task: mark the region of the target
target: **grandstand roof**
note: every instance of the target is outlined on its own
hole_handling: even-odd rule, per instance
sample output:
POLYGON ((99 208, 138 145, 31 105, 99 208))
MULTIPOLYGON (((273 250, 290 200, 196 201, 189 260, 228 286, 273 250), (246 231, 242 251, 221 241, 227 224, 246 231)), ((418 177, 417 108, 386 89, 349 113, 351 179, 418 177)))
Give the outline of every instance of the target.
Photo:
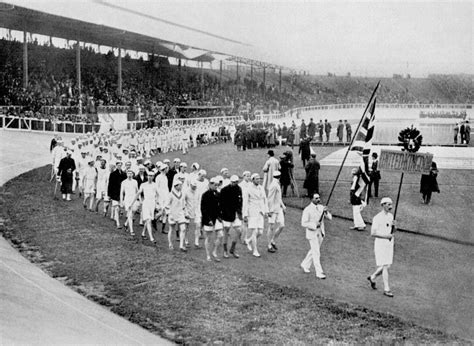
POLYGON ((58 2, 38 1, 9 0, 0 4, 0 25, 8 29, 31 32, 37 34, 90 43, 156 54, 176 58, 208 62, 222 59, 222 54, 231 60, 261 66, 279 67, 262 61, 262 55, 257 48, 249 44, 186 26, 185 24, 175 23, 152 15, 134 11, 116 4, 100 0, 88 0, 72 3, 74 7, 66 3, 60 7, 58 2))

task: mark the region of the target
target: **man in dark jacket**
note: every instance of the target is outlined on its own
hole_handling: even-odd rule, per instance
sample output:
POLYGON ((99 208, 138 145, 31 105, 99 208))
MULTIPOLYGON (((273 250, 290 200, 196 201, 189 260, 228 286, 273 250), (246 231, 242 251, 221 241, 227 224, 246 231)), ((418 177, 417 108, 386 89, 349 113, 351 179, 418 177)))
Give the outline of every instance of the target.
POLYGON ((309 160, 310 156, 310 143, 311 139, 309 138, 302 138, 299 145, 299 152, 297 153, 301 154, 301 159, 303 163, 303 167, 307 166, 306 165, 306 161, 309 160))
POLYGON ((313 139, 316 133, 316 125, 313 121, 313 118, 311 118, 309 123, 308 126, 308 136, 312 139, 313 139))
POLYGON ((127 177, 126 173, 122 169, 122 161, 117 161, 116 164, 116 169, 111 173, 109 177, 109 181, 107 193, 111 200, 112 204, 111 219, 115 220, 117 229, 121 229, 119 218, 120 196, 121 184, 127 177))
POLYGON ((308 197, 313 198, 314 193, 319 193, 319 175, 320 165, 316 158, 316 154, 312 153, 310 159, 305 167, 306 176, 303 187, 308 191, 308 197))
POLYGON ((288 186, 291 185, 293 175, 293 169, 294 165, 292 162, 292 157, 290 154, 293 152, 289 151, 283 154, 280 158, 280 163, 281 171, 280 182, 282 189, 282 196, 286 198, 288 186))
POLYGON ((232 175, 230 178, 230 184, 222 188, 220 192, 220 205, 221 215, 223 222, 223 228, 224 232, 223 239, 224 257, 228 258, 230 253, 234 258, 239 258, 239 256, 235 251, 237 240, 240 239, 242 222, 242 188, 238 185, 239 179, 237 175, 232 175), (229 252, 227 245, 231 227, 234 231, 234 235, 232 238, 232 243, 229 252))
POLYGON ((326 141, 329 142, 331 130, 332 128, 331 124, 327 121, 327 119, 326 118, 324 124, 324 128, 326 135, 326 141))
POLYGON ((75 161, 71 158, 72 152, 68 150, 65 157, 60 161, 58 168, 57 180, 61 182, 61 191, 63 200, 71 201, 71 198, 73 179, 73 172, 76 168, 75 161))
POLYGON ((201 213, 203 229, 205 236, 205 248, 207 257, 207 261, 213 261, 220 262, 220 260, 217 256, 217 249, 219 245, 219 241, 222 235, 216 234, 215 227, 216 222, 220 217, 219 195, 217 188, 219 181, 215 176, 209 180, 209 189, 201 196, 201 213), (210 242, 214 240, 214 245, 211 258, 210 242))

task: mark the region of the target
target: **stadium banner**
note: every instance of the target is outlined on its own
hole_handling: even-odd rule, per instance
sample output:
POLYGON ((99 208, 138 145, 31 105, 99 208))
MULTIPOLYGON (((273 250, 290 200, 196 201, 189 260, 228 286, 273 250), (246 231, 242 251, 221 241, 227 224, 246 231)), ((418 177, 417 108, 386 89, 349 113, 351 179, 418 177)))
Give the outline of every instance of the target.
POLYGON ((99 133, 108 133, 111 129, 116 130, 127 130, 127 113, 98 113, 98 117, 100 125, 99 133))
POLYGON ((396 171, 407 173, 419 173, 428 174, 430 170, 433 157, 433 154, 429 153, 413 153, 404 151, 386 150, 381 149, 381 152, 379 162, 379 168, 383 170, 387 170, 396 171))

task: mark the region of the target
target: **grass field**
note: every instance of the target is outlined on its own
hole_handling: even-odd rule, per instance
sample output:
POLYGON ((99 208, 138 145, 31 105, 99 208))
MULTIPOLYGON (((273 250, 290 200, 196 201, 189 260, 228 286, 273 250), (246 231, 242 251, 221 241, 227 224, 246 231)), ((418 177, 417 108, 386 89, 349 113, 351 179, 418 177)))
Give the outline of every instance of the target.
MULTIPOLYGON (((364 279, 374 268, 371 239, 368 234, 348 231, 351 222, 339 217, 327 223, 327 236, 322 247, 322 262, 329 279, 324 281, 316 280, 313 275, 304 275, 298 266, 309 247, 300 224, 301 210, 309 201, 289 198, 287 202, 295 207, 288 210, 286 217, 287 227, 281 238, 277 254, 268 254, 261 243, 262 259, 254 259, 240 246, 241 258, 214 263, 206 263, 204 250, 192 250, 186 254, 168 250, 164 235, 156 233, 159 243, 157 247, 115 229, 111 221, 84 210, 78 200, 68 204, 52 199, 53 185, 47 182, 50 167, 44 167, 24 174, 5 184, 1 195, 2 217, 8 220, 2 232, 21 252, 52 275, 91 299, 151 331, 176 342, 195 343, 211 342, 288 344, 401 342, 418 343, 450 343, 474 338, 472 327, 472 246, 406 233, 397 233, 395 260, 391 276, 395 299, 382 297, 381 290, 372 291, 364 279)), ((446 236, 458 240, 471 240, 469 218, 473 198, 468 194, 469 172, 441 171, 439 180, 442 191, 431 206, 420 205, 417 192, 419 177, 406 180, 399 209, 400 227, 419 232, 446 236)), ((184 157, 172 153, 168 158, 181 157, 189 164, 197 160, 211 176, 225 166, 239 175, 243 170, 260 171, 266 156, 264 150, 237 152, 228 144, 199 148, 184 157)), ((329 207, 335 215, 351 217, 348 201, 349 171, 345 169, 329 207)), ((335 168, 323 166, 320 175, 321 192, 324 202, 335 175, 335 168)), ((398 177, 384 174, 380 189, 393 197, 398 185, 398 177)), ((363 212, 368 221, 379 209, 374 203, 363 212)), ((322 148, 317 150, 319 158, 327 155, 334 148, 322 148)), ((300 183, 303 176, 301 167, 296 167, 295 176, 300 183)))

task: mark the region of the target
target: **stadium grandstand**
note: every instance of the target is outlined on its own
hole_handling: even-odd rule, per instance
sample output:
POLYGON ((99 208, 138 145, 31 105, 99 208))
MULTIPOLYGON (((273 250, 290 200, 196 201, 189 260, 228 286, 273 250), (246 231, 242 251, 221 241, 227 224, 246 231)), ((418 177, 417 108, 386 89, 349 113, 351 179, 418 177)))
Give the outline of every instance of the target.
MULTIPOLYGON (((33 4, 23 7, 13 2, 2 4, 0 14, 2 25, 0 44, 0 112, 4 115, 62 121, 92 123, 97 122, 97 113, 127 112, 128 120, 143 121, 154 118, 158 125, 163 119, 208 117, 251 114, 258 110, 263 113, 282 112, 292 108, 326 104, 363 103, 377 79, 347 75, 339 76, 329 73, 325 76, 314 76, 258 60, 259 55, 255 48, 247 44, 165 21, 149 16, 141 18, 147 25, 121 24, 116 27, 94 24, 104 22, 90 14, 70 13, 71 17, 65 17, 52 6, 44 4, 33 4), (160 38, 153 32, 161 32, 160 38)), ((474 100, 471 75, 431 75, 426 78, 412 78, 395 74, 392 78, 383 78, 378 96, 378 102, 400 104, 471 104, 474 100)), ((104 2, 92 2, 104 19, 118 10, 132 22, 140 15, 104 2)))

